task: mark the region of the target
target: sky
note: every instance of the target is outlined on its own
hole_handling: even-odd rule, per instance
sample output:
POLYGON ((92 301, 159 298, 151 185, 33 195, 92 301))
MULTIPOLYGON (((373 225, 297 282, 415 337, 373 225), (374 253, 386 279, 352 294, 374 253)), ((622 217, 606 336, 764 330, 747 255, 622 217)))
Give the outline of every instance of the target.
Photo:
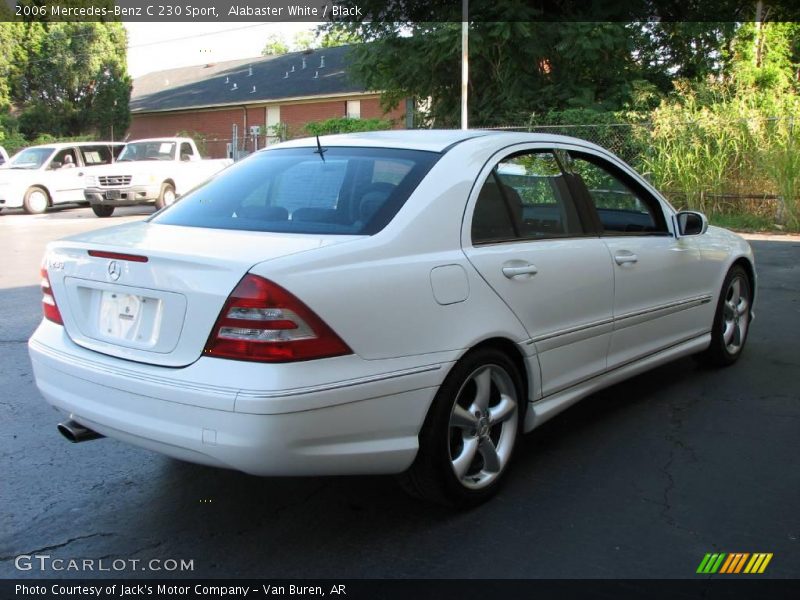
POLYGON ((124 24, 128 31, 128 72, 134 78, 147 73, 171 68, 259 56, 269 34, 276 33, 283 34, 289 43, 297 31, 315 29, 316 23, 274 23, 220 22, 162 23, 128 22, 124 24))

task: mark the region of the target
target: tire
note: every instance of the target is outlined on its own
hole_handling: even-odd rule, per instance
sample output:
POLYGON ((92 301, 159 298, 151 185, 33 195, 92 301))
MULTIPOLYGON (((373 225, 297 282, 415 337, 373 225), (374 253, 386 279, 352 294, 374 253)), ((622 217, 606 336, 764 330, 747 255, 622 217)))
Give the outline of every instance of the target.
POLYGON ((92 204, 91 207, 94 213, 97 217, 104 218, 109 217, 115 212, 115 207, 113 206, 97 204, 92 204))
POLYGON ((23 201, 23 208, 27 214, 41 214, 45 212, 50 203, 48 194, 46 190, 37 186, 32 186, 25 194, 23 201))
POLYGON ((175 193, 175 187, 170 183, 166 182, 162 184, 160 193, 158 198, 156 201, 156 208, 159 210, 174 203, 176 198, 175 193))
POLYGON ((493 348, 482 348, 469 353, 454 366, 436 394, 419 436, 420 447, 414 463, 400 478, 401 485, 412 495, 425 500, 452 507, 470 507, 484 502, 497 492, 510 463, 520 430, 521 416, 524 404, 522 378, 516 366, 505 353, 493 348), (483 413, 479 419, 475 417, 475 411, 483 413))
POLYGON ((712 366, 722 367, 728 366, 736 362, 742 354, 749 330, 753 294, 752 287, 748 274, 742 266, 736 265, 730 269, 723 283, 715 314, 712 329, 712 339, 709 348, 697 356, 702 362, 712 366))

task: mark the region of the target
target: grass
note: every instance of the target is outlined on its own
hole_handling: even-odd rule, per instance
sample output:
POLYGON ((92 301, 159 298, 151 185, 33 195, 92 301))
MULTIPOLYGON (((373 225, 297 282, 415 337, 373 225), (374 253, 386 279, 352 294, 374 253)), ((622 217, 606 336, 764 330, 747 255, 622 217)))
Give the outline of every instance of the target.
POLYGON ((711 224, 738 231, 747 232, 778 232, 783 233, 787 232, 787 228, 778 225, 774 223, 774 219, 768 217, 746 213, 720 213, 711 215, 710 220, 711 224))

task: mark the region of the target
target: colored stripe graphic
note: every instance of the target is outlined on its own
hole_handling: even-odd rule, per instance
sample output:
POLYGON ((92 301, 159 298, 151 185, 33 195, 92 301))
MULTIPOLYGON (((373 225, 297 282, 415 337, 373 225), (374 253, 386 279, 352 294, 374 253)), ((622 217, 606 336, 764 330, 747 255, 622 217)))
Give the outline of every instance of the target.
POLYGON ((749 574, 762 574, 773 557, 773 553, 706 553, 697 569, 696 573, 701 574, 738 574, 742 573, 749 574))
POLYGON ((744 573, 763 573, 766 567, 771 560, 773 555, 772 553, 754 553, 746 568, 744 569, 744 573))
POLYGON ((711 574, 716 573, 726 556, 726 553, 710 553, 705 555, 704 559, 701 562, 696 572, 704 574, 711 574))
POLYGON ((728 555, 728 558, 725 562, 719 572, 725 574, 730 574, 739 573, 743 567, 747 558, 749 557, 749 553, 733 553, 728 555))

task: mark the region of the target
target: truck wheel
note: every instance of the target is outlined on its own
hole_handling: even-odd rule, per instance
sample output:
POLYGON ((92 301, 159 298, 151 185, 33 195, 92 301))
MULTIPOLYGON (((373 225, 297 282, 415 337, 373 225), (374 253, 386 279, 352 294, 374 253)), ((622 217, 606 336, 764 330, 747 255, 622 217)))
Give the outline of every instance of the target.
POLYGON ((156 208, 159 210, 174 203, 176 198, 175 189, 173 185, 165 182, 162 185, 160 193, 156 203, 156 208))
POLYGON ((114 206, 94 204, 91 207, 95 215, 102 218, 109 217, 114 213, 115 208, 114 206))
POLYGON ((27 214, 40 214, 46 211, 49 204, 49 198, 45 189, 37 186, 33 186, 27 190, 23 200, 23 208, 27 214))

